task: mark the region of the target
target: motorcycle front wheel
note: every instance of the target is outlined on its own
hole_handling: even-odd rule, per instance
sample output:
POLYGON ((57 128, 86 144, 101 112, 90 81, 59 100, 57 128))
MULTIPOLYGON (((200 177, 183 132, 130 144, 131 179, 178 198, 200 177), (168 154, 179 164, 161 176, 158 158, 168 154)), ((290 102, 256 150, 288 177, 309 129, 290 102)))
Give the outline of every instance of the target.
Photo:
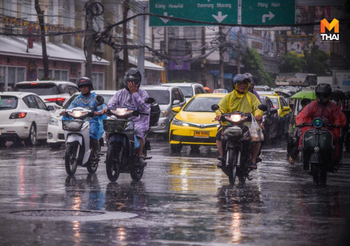
POLYGON ((66 148, 65 157, 65 166, 66 172, 69 176, 73 176, 75 174, 77 167, 78 163, 78 159, 76 158, 77 154, 78 144, 77 142, 72 142, 74 143, 68 143, 66 148))
POLYGON ((232 171, 230 171, 229 180, 230 184, 234 184, 236 179, 237 167, 235 162, 236 156, 236 154, 234 150, 232 149, 230 149, 227 151, 226 160, 228 160, 228 161, 230 168, 228 168, 232 171))
POLYGON ((123 153, 123 145, 121 144, 113 143, 109 145, 108 145, 106 161, 106 170, 108 179, 112 182, 114 182, 118 179, 120 172, 120 166, 122 161, 123 153))
POLYGON ((327 179, 327 173, 326 169, 314 164, 312 166, 312 170, 313 182, 318 185, 326 185, 327 179))

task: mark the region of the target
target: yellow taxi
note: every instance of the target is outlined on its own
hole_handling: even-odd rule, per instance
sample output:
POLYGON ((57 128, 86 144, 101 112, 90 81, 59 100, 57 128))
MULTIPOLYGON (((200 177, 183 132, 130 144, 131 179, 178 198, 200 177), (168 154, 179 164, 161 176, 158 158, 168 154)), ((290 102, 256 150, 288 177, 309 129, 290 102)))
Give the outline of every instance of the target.
POLYGON ((267 96, 270 101, 271 101, 273 105, 278 111, 280 125, 279 130, 280 128, 280 134, 282 134, 286 136, 288 135, 289 126, 292 110, 285 99, 281 96, 277 95, 259 94, 260 97, 262 101, 265 101, 267 96))
POLYGON ((177 114, 170 123, 169 136, 169 141, 172 153, 179 153, 184 145, 190 145, 192 150, 198 151, 200 145, 212 146, 216 145, 215 137, 218 129, 219 123, 213 119, 215 119, 215 112, 210 109, 213 104, 218 104, 227 93, 208 93, 204 94, 196 94, 183 108, 179 107, 174 107, 173 110, 177 114))

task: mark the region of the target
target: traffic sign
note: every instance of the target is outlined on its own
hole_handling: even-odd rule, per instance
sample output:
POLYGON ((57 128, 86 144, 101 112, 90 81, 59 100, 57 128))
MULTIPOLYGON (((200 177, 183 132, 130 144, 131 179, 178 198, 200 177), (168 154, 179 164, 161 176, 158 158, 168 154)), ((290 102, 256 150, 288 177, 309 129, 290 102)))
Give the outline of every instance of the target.
POLYGON ((242 24, 259 25, 276 25, 274 24, 281 25, 286 24, 286 25, 295 23, 295 0, 242 0, 242 24))
MULTIPOLYGON (((193 20, 193 21, 221 23, 232 24, 237 24, 238 2, 239 1, 225 0, 159 0, 150 0, 149 5, 150 13, 160 15, 193 20)), ((150 26, 181 26, 208 25, 202 23, 188 22, 176 21, 164 18, 154 16, 150 16, 150 26)))

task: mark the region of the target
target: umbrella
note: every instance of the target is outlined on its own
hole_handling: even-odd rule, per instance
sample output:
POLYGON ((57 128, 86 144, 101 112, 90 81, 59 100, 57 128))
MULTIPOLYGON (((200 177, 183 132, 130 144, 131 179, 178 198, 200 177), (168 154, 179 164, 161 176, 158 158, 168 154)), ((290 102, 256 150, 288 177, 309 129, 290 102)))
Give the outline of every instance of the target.
POLYGON ((316 91, 300 91, 290 97, 293 99, 305 99, 303 98, 314 100, 316 99, 315 92, 316 91))

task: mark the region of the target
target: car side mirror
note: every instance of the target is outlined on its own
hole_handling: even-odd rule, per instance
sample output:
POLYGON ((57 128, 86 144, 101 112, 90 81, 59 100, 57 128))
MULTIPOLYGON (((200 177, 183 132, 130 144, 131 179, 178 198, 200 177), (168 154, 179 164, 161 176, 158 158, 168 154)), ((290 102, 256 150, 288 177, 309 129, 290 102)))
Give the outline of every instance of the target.
POLYGON ((260 104, 258 107, 259 109, 263 111, 267 111, 267 106, 263 104, 260 104))
POLYGON ((283 111, 289 111, 290 109, 291 108, 287 106, 283 106, 283 111))
POLYGON ((173 103, 173 105, 177 105, 180 104, 180 100, 174 100, 173 103))
POLYGON ((101 106, 104 102, 104 98, 100 95, 97 95, 96 98, 97 106, 101 106))
POLYGON ((219 105, 215 104, 214 103, 211 107, 212 111, 215 111, 219 109, 219 105))
POLYGON ((145 103, 150 104, 152 104, 157 101, 153 98, 151 97, 147 97, 149 98, 146 98, 145 103))
POLYGON ((47 106, 47 107, 49 111, 54 111, 55 109, 55 107, 51 105, 47 106))
POLYGON ((180 106, 176 106, 172 108, 172 111, 176 113, 178 113, 181 109, 181 107, 180 106))

